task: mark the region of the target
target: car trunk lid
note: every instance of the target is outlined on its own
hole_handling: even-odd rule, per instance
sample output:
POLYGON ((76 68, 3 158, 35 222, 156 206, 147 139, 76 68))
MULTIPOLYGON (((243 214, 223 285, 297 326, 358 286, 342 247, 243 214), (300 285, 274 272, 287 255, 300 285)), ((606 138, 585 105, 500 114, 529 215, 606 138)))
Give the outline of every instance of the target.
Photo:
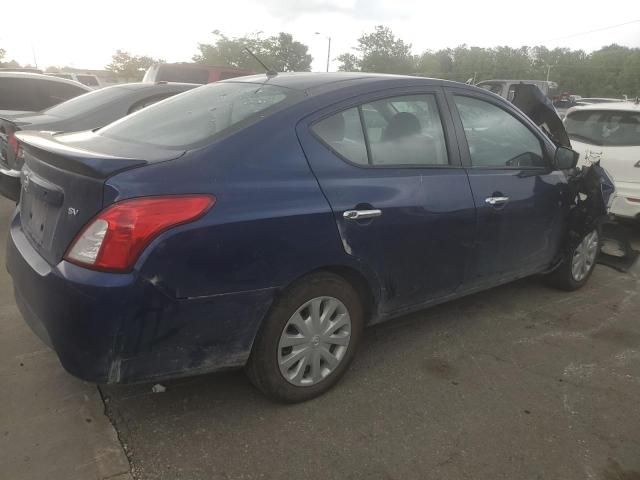
POLYGON ((25 163, 22 172, 22 186, 19 206, 22 229, 36 250, 52 265, 59 263, 71 241, 88 221, 105 207, 103 199, 104 183, 107 178, 124 170, 141 167, 152 161, 169 160, 180 156, 185 152, 162 150, 103 138, 90 132, 75 134, 58 135, 48 132, 23 132, 16 134, 24 151, 25 163))

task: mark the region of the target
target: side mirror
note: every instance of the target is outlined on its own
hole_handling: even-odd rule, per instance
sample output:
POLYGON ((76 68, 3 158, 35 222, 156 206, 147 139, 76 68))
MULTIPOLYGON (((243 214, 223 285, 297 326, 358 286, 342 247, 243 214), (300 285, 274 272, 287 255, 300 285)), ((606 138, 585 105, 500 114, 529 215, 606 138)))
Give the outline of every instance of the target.
POLYGON ((576 167, 579 157, 579 153, 569 148, 560 146, 556 151, 553 163, 554 170, 566 170, 571 169, 576 167))

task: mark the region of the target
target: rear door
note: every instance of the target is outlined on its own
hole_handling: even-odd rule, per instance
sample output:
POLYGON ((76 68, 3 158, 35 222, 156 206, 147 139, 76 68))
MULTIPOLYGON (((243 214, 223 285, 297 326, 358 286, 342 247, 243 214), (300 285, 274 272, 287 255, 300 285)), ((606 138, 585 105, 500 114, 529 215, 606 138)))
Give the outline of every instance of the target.
POLYGON ((454 292, 463 282, 469 250, 473 242, 475 215, 474 206, 466 174, 460 163, 459 154, 453 138, 453 126, 442 90, 435 87, 428 89, 394 91, 365 96, 316 113, 298 125, 298 134, 309 162, 332 208, 345 251, 373 270, 383 286, 385 298, 384 310, 393 311, 419 304, 454 292))
POLYGON ((477 242, 469 283, 495 283, 502 279, 538 271, 549 265, 558 251, 564 230, 567 198, 563 196, 566 184, 565 173, 551 170, 553 148, 540 131, 519 111, 492 96, 466 89, 448 88, 447 92, 460 140, 463 163, 466 167, 477 210, 477 242))

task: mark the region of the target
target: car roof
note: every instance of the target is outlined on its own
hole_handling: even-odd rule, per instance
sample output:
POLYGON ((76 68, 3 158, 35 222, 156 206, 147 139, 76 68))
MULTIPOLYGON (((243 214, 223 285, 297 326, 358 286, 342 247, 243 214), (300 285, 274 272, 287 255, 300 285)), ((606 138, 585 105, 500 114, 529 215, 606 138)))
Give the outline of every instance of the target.
POLYGON ((600 103, 572 107, 567 113, 567 115, 575 111, 595 111, 599 110, 614 111, 631 111, 640 112, 640 104, 635 102, 629 101, 623 101, 619 102, 600 103))
POLYGON ((61 83, 65 83, 71 85, 79 87, 87 91, 91 91, 91 89, 83 84, 72 80, 61 78, 50 75, 26 72, 0 72, 0 78, 14 78, 35 79, 40 80, 53 81, 61 83))
POLYGON ((450 81, 423 77, 357 72, 336 72, 326 73, 304 72, 288 72, 269 77, 265 74, 237 77, 221 81, 232 83, 240 82, 245 83, 257 83, 267 85, 273 85, 303 91, 309 95, 335 90, 357 84, 363 85, 381 82, 394 83, 401 85, 454 85, 459 86, 464 84, 450 81))
POLYGON ((118 88, 130 90, 155 90, 162 91, 167 90, 171 91, 178 90, 185 90, 202 86, 201 84, 174 82, 135 82, 133 83, 125 83, 113 85, 104 88, 118 88))

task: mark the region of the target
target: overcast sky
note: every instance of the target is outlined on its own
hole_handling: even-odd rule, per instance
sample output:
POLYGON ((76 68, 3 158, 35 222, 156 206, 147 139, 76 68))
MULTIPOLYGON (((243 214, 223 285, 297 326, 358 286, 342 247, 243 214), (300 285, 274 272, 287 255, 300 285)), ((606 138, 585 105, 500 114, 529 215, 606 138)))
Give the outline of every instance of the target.
MULTIPOLYGON (((313 70, 324 70, 327 51, 326 35, 332 37, 332 58, 351 49, 359 36, 380 23, 391 27, 395 34, 413 45, 413 53, 464 44, 487 47, 502 45, 514 46, 544 44, 550 47, 562 46, 589 51, 611 43, 640 47, 640 22, 583 35, 577 34, 640 19, 639 0, 586 1, 582 0, 540 0, 525 2, 513 0, 437 1, 421 0, 186 0, 168 2, 140 0, 111 0, 99 3, 73 0, 31 0, 27 2, 14 2, 10 8, 14 13, 0 23, 0 48, 7 50, 7 59, 15 59, 21 63, 33 63, 34 51, 39 67, 67 65, 79 68, 104 68, 117 48, 136 54, 163 58, 168 61, 190 61, 200 42, 212 42, 211 30, 218 29, 230 37, 262 31, 267 36, 283 31, 292 33, 296 39, 308 45, 314 58, 313 70)), ((332 61, 332 70, 338 66, 332 61)))

